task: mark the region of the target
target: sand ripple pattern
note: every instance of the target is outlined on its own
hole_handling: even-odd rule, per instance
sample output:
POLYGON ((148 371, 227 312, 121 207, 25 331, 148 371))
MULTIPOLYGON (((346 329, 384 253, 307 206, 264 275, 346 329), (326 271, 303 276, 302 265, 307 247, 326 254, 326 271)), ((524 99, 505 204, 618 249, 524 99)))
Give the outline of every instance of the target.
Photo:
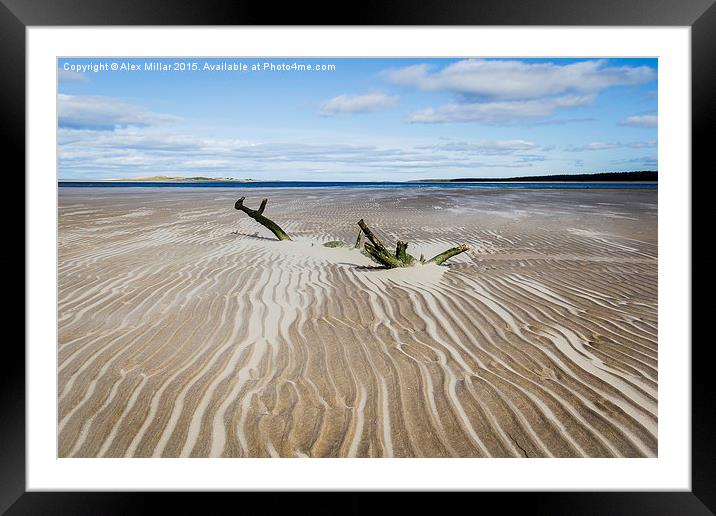
POLYGON ((292 189, 251 190, 217 189, 60 189, 59 232, 58 455, 62 457, 652 457, 657 455, 657 282, 656 191, 511 191, 292 189), (356 250, 320 248, 319 242, 337 239, 353 241, 362 216, 390 242, 401 236, 410 242, 409 252, 429 254, 461 241, 474 250, 453 260, 450 266, 396 271, 377 270, 356 250), (281 223, 297 242, 277 242, 254 222, 231 208, 240 194, 254 200, 270 197, 267 214, 281 223))

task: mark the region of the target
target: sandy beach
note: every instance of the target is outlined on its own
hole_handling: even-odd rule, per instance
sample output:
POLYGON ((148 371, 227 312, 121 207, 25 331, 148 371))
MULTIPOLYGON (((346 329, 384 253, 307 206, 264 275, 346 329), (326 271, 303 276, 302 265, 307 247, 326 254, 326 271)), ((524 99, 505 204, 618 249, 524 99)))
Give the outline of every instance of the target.
POLYGON ((657 190, 533 190, 410 188, 59 188, 58 311, 58 456, 64 457, 653 457, 657 455, 657 190), (463 242, 472 248, 445 264, 383 271, 355 248, 325 248, 320 244, 334 239, 354 243, 362 217, 389 247, 399 239, 409 241, 408 252, 428 257, 463 242), (241 195, 254 210, 264 196, 269 199, 265 214, 283 227, 295 240, 283 243, 233 205, 241 195))

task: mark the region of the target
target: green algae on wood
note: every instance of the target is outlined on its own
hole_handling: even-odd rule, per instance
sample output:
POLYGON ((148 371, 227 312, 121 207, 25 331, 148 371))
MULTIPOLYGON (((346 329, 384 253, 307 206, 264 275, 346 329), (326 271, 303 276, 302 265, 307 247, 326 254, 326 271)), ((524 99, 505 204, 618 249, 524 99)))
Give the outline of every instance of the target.
MULTIPOLYGON (((423 255, 417 260, 407 252, 408 243, 403 241, 397 241, 395 253, 391 253, 375 235, 366 224, 362 218, 358 223, 362 233, 370 243, 366 242, 364 245, 364 252, 374 261, 388 268, 411 267, 418 263, 423 264, 433 264, 440 265, 452 257, 469 250, 468 246, 464 244, 451 248, 426 261, 423 255)), ((357 248, 360 244, 360 233, 356 243, 357 248)))

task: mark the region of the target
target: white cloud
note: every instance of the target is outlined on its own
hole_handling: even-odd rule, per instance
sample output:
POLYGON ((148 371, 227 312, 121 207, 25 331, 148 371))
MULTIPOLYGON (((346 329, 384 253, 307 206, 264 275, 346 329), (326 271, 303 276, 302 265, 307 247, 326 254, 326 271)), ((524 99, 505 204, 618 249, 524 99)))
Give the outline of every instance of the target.
POLYGON ((637 127, 658 127, 658 115, 634 115, 628 117, 619 123, 622 125, 637 127))
POLYGON ((654 168, 658 168, 658 158, 654 156, 645 156, 641 157, 633 158, 630 159, 612 160, 612 163, 618 165, 632 165, 641 167, 654 168))
POLYGON ((536 120, 546 118, 552 115, 556 109, 574 107, 590 104, 596 98, 590 94, 583 96, 570 96, 546 99, 515 100, 486 102, 466 102, 449 104, 434 108, 427 108, 413 112, 408 117, 408 121, 415 123, 477 122, 492 124, 501 124, 508 123, 514 120, 536 120))
POLYGON ((511 99, 530 99, 566 95, 586 95, 595 94, 613 86, 642 84, 656 79, 656 72, 652 67, 608 66, 606 60, 591 60, 562 65, 554 63, 529 63, 517 60, 495 60, 469 59, 456 62, 430 74, 430 66, 424 64, 383 71, 383 76, 394 84, 412 87, 428 91, 446 91, 464 95, 506 100, 511 99))
POLYGON ((417 147, 442 151, 469 153, 480 155, 508 155, 536 149, 539 146, 535 143, 527 140, 516 139, 510 140, 482 141, 473 143, 463 142, 458 142, 442 143, 437 145, 417 147))
POLYGON ((437 107, 430 107, 413 112, 408 117, 408 121, 416 123, 478 122, 490 124, 503 124, 515 120, 536 120, 549 118, 558 109, 574 108, 592 103, 601 91, 611 87, 643 84, 657 79, 655 70, 647 66, 610 66, 606 60, 592 60, 566 64, 548 63, 530 63, 518 60, 502 60, 468 59, 453 63, 439 70, 434 70, 428 63, 383 71, 382 76, 393 84, 425 91, 446 92, 457 96, 457 102, 437 107))
POLYGON ((658 144, 654 139, 649 141, 642 141, 625 143, 619 142, 594 142, 575 147, 568 147, 566 150, 570 152, 593 151, 608 150, 623 148, 649 148, 654 147, 658 144))
POLYGON ((145 127, 164 122, 177 120, 178 118, 170 115, 160 114, 149 111, 145 107, 129 103, 121 99, 101 96, 85 96, 58 94, 58 122, 60 127, 97 130, 110 130, 130 126, 145 127))
POLYGON ((340 114, 348 114, 373 112, 383 110, 391 107, 398 103, 399 97, 389 95, 382 93, 371 93, 363 95, 353 95, 347 94, 339 95, 328 100, 322 104, 320 112, 321 116, 332 116, 340 114))
POLYGON ((657 141, 655 140, 648 140, 650 141, 638 142, 633 142, 626 144, 627 147, 634 148, 649 148, 656 147, 657 145, 657 141))
POLYGON ((334 143, 308 144, 288 142, 259 142, 228 138, 204 138, 183 134, 169 133, 153 127, 143 128, 130 127, 106 131, 64 128, 59 129, 59 169, 61 178, 102 178, 137 177, 158 175, 240 177, 271 179, 292 179, 299 174, 305 177, 329 172, 342 178, 362 173, 364 178, 399 177, 401 172, 438 177, 448 169, 463 175, 476 168, 501 168, 532 167, 535 162, 543 161, 546 156, 533 153, 540 145, 527 140, 500 140, 471 143, 447 143, 438 139, 434 145, 406 145, 391 147, 371 143, 355 144, 334 143))
POLYGON ((567 151, 574 152, 589 151, 608 150, 620 148, 623 146, 621 143, 616 142, 612 143, 606 142, 593 142, 588 144, 576 147, 570 147, 566 149, 567 151))

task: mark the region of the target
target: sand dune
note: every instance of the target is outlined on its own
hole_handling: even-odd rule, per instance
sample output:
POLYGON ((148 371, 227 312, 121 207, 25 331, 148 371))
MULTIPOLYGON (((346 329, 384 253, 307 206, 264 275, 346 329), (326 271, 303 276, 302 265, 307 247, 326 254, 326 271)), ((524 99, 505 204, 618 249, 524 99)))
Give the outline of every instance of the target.
POLYGON ((60 188, 59 241, 58 456, 65 457, 649 457, 657 455, 657 191, 536 191, 412 189, 193 189, 60 188), (409 253, 431 255, 457 243, 468 243, 472 250, 449 261, 449 266, 427 266, 403 270, 380 270, 356 249, 324 248, 319 243, 338 239, 353 242, 362 216, 385 241, 409 240, 409 253), (232 207, 241 194, 253 208, 263 196, 270 198, 266 213, 296 239, 292 242, 276 242, 269 232, 232 207))

